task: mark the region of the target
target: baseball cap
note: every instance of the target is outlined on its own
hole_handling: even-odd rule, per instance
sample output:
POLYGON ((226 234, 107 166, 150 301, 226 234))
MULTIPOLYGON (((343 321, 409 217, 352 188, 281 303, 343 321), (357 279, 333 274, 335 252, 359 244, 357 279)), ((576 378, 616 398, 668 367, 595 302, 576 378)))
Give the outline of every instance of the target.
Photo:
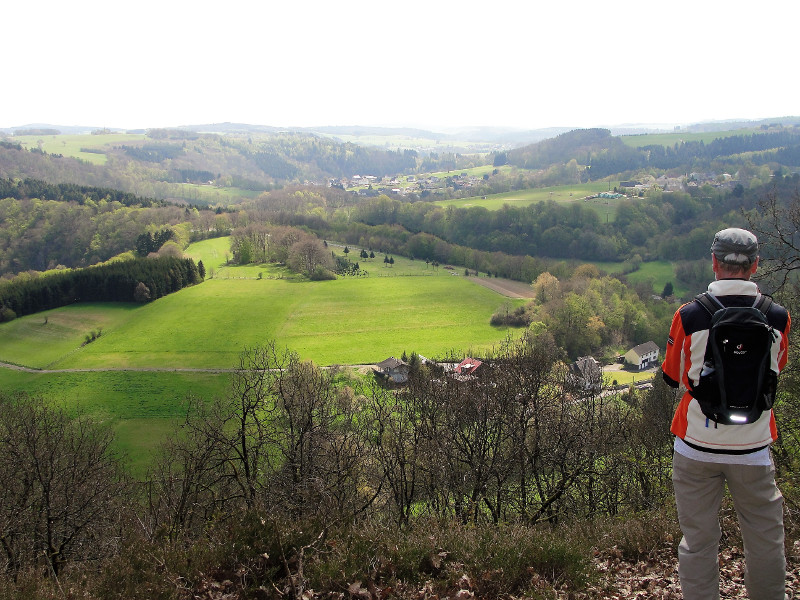
POLYGON ((718 232, 715 236, 711 248, 712 253, 716 256, 717 260, 726 264, 742 266, 748 266, 752 264, 758 256, 758 242, 756 236, 752 233, 746 230, 738 228, 728 228, 718 232))

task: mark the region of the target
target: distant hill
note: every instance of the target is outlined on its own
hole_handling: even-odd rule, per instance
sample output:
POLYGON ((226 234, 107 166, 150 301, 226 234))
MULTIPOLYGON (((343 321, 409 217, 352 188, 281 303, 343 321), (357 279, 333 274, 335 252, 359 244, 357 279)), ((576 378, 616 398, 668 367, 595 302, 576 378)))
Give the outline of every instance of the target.
POLYGON ((52 130, 57 131, 61 134, 68 134, 73 135, 88 134, 95 130, 99 129, 99 127, 81 126, 69 126, 40 123, 33 123, 7 128, 0 128, 0 132, 7 135, 24 134, 19 132, 24 132, 34 130, 52 130))

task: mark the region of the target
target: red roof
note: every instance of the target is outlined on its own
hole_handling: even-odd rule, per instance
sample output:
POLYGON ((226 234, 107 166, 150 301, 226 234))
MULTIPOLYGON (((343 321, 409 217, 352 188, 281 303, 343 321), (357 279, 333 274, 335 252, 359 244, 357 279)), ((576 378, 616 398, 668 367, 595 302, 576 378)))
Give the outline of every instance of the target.
POLYGON ((460 374, 465 375, 471 374, 483 363, 479 360, 470 358, 466 358, 460 363, 455 367, 455 371, 460 374))

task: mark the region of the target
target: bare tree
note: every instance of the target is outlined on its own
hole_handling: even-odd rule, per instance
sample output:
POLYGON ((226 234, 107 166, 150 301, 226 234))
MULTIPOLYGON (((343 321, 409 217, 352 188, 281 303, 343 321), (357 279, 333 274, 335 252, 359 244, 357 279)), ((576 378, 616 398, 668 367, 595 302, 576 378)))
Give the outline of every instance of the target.
POLYGON ((51 573, 57 577, 67 561, 83 561, 99 558, 113 551, 117 538, 117 524, 122 513, 118 507, 126 497, 126 485, 119 463, 112 450, 113 434, 109 428, 100 426, 83 416, 71 417, 62 409, 52 407, 39 398, 19 396, 0 396, 0 540, 5 556, 6 569, 13 572, 44 559, 51 573))
MULTIPOLYGON (((399 395, 373 384, 369 397, 369 406, 371 429, 370 434, 371 448, 378 477, 374 487, 379 488, 385 483, 389 496, 387 511, 391 513, 395 521, 401 526, 409 526, 414 507, 419 499, 423 454, 422 428, 416 426, 415 403, 407 401, 406 395, 399 395)), ((426 371, 425 376, 430 377, 430 373, 426 371)))
POLYGON ((163 442, 146 480, 147 502, 147 519, 142 522, 148 535, 165 535, 171 539, 203 529, 212 518, 231 513, 236 507, 245 506, 240 486, 234 484, 229 466, 228 439, 218 435, 219 427, 223 421, 219 416, 217 400, 206 404, 201 398, 189 397, 187 401, 185 419, 178 431, 163 442))
POLYGON ((289 248, 288 261, 289 266, 296 271, 310 276, 320 266, 327 268, 332 268, 332 262, 331 255, 320 240, 310 235, 306 235, 289 248))
MULTIPOLYGON (((748 214, 751 228, 759 238, 760 251, 759 270, 755 278, 761 286, 772 291, 778 300, 794 315, 800 310, 800 192, 797 187, 797 179, 784 178, 759 202, 758 209, 748 214), (794 188, 791 192, 787 186, 792 184, 794 188)), ((795 359, 798 355, 797 335, 790 335, 790 360, 780 377, 776 402, 773 408, 780 432, 780 438, 772 448, 779 477, 792 477, 800 464, 800 363, 795 359)))
POLYGON ((241 353, 228 395, 206 402, 190 400, 182 429, 165 447, 151 481, 151 528, 167 528, 171 535, 202 521, 209 513, 226 514, 238 507, 255 508, 266 506, 293 516, 326 515, 332 518, 344 515, 352 517, 370 505, 373 495, 364 493, 360 483, 364 478, 366 442, 357 404, 349 401, 335 387, 331 372, 299 360, 299 356, 270 342, 265 345, 246 349, 241 353))

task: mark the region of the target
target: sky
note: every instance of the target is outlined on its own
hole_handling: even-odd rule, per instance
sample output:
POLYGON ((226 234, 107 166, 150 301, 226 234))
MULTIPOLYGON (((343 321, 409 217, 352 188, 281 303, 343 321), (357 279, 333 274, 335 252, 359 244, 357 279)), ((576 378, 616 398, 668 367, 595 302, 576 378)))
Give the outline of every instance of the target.
POLYGON ((594 127, 633 124, 687 124, 712 120, 751 119, 800 115, 800 87, 795 40, 800 16, 799 0, 547 0, 402 0, 208 0, 28 0, 5 3, 0 33, 5 51, 0 92, 0 128, 38 123, 130 129, 230 122, 289 127, 344 125, 420 127, 440 131, 458 127, 489 126, 529 129, 548 127, 594 127))

